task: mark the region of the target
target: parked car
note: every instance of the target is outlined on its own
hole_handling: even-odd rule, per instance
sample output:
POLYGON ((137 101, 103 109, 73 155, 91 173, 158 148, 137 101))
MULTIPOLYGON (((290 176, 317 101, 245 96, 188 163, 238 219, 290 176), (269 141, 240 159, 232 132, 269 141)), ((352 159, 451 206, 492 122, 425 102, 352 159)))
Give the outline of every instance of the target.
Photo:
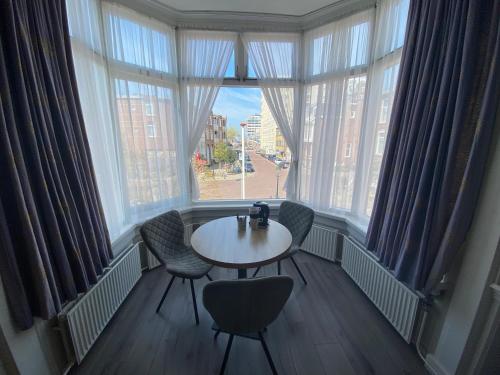
POLYGON ((255 171, 253 166, 252 164, 247 162, 245 165, 245 172, 253 172, 255 171))

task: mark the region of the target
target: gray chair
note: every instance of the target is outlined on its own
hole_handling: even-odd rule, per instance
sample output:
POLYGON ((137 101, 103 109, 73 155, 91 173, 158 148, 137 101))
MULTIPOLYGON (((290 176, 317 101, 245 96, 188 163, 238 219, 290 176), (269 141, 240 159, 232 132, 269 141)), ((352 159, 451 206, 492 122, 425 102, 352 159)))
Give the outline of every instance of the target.
POLYGON ((167 272, 172 275, 170 280, 160 302, 157 307, 156 312, 160 309, 176 277, 180 277, 184 279, 189 279, 195 315, 196 324, 199 324, 199 320, 195 294, 193 280, 199 279, 205 276, 211 281, 212 280, 208 274, 212 266, 201 259, 195 254, 192 248, 185 245, 184 240, 184 224, 178 211, 173 210, 146 221, 141 227, 140 232, 143 239, 148 248, 165 267, 167 272))
MULTIPOLYGON (((298 265, 293 257, 300 249, 301 246, 311 229, 314 219, 314 211, 310 208, 294 202, 288 201, 284 201, 280 206, 278 218, 278 222, 285 226, 291 233, 292 237, 292 242, 289 250, 286 256, 277 261, 278 269, 278 275, 281 275, 281 260, 288 258, 291 260, 298 272, 304 283, 304 284, 308 284, 298 265)), ((260 267, 254 271, 253 277, 256 276, 260 269, 260 267)))
POLYGON ((206 285, 203 290, 203 302, 206 308, 218 326, 220 332, 229 333, 229 338, 220 372, 223 375, 227 363, 234 336, 239 336, 259 340, 262 345, 273 374, 277 374, 276 370, 266 343, 262 334, 266 327, 276 319, 290 295, 293 288, 293 280, 288 276, 273 276, 253 279, 225 280, 212 282, 206 285))

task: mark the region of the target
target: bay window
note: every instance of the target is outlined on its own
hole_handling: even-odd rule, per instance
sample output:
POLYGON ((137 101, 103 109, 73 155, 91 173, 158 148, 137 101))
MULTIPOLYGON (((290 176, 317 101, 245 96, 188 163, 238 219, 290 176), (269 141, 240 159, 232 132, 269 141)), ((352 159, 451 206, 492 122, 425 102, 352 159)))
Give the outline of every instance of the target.
POLYGON ((99 189, 112 238, 116 238, 126 226, 162 211, 200 200, 269 199, 276 198, 297 199, 317 209, 368 218, 372 210, 397 81, 401 51, 404 39, 409 0, 380 0, 378 6, 303 32, 245 32, 175 29, 161 22, 141 15, 124 7, 94 0, 67 0, 73 53, 80 96, 99 189))

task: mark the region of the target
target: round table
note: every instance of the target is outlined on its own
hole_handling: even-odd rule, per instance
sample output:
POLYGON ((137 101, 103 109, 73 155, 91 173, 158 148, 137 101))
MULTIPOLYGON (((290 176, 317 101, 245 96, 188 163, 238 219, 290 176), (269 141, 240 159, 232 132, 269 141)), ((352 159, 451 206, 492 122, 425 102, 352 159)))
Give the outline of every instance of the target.
POLYGON ((217 219, 206 223, 195 230, 191 238, 191 246, 200 258, 211 264, 222 267, 238 269, 238 278, 247 278, 247 268, 253 268, 272 263, 284 255, 288 250, 291 244, 292 238, 290 231, 279 223, 270 219, 268 228, 251 229, 247 221, 245 230, 240 230, 235 216, 217 219))

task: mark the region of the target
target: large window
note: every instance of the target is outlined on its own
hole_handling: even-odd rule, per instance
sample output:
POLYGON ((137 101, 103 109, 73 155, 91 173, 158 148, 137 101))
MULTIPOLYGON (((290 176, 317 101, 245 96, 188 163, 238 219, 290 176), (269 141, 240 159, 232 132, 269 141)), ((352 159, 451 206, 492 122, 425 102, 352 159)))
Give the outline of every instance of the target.
POLYGON ((409 0, 378 0, 376 9, 372 8, 302 33, 243 32, 176 29, 120 6, 94 0, 67 0, 70 31, 78 84, 88 136, 104 210, 112 238, 116 238, 125 226, 167 209, 198 200, 268 199, 279 198, 298 199, 318 209, 335 211, 367 218, 371 215, 387 138, 405 32, 409 0))
POLYGON ((370 217, 373 208, 389 125, 396 87, 402 48, 404 40, 409 3, 409 0, 389 0, 381 2, 377 10, 377 23, 375 33, 374 60, 370 70, 370 91, 367 100, 367 109, 365 117, 365 124, 361 162, 361 168, 362 174, 359 180, 359 200, 358 212, 360 216, 370 217))
POLYGON ((301 199, 319 209, 343 211, 362 218, 370 217, 376 192, 396 85, 408 9, 409 0, 389 0, 380 2, 376 10, 365 11, 305 33, 305 62, 304 121, 302 125, 301 162, 299 185, 301 199))
POLYGON ((176 71, 175 38, 174 30, 163 24, 139 15, 119 6, 107 4, 104 7, 104 23, 113 100, 119 149, 118 163, 121 171, 123 184, 121 190, 125 206, 126 220, 133 221, 150 215, 158 210, 174 206, 182 201, 181 157, 178 150, 181 139, 176 115, 177 111, 178 84, 176 71))
POLYGON ((290 152, 263 96, 260 87, 221 87, 211 112, 208 117, 206 127, 192 158, 199 188, 199 200, 265 199, 286 198, 285 184, 288 174, 290 159, 290 152))
POLYGON ((360 138, 363 116, 373 15, 371 11, 366 11, 306 33, 305 38, 306 70, 306 82, 304 96, 304 118, 301 154, 300 198, 314 206, 323 209, 334 209, 351 210, 355 187, 360 138))

